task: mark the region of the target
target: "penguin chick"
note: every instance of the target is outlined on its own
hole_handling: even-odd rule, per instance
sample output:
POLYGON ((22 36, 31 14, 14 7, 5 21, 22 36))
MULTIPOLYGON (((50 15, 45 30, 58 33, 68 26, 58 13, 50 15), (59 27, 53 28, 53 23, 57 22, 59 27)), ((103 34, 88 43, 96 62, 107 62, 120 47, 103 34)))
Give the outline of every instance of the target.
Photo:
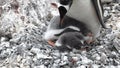
POLYGON ((92 39, 89 39, 92 37, 86 36, 85 36, 79 32, 67 32, 63 34, 58 38, 58 39, 55 44, 56 47, 61 51, 65 51, 66 49, 71 50, 74 48, 76 49, 80 49, 82 47, 80 46, 85 46, 85 43, 83 43, 87 41, 92 39))

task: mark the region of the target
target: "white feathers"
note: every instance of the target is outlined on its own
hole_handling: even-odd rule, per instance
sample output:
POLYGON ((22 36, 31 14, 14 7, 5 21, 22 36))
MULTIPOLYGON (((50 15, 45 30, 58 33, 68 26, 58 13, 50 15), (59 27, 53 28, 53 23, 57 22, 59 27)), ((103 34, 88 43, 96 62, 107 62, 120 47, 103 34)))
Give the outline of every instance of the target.
POLYGON ((99 21, 94 7, 91 1, 93 0, 73 0, 73 2, 70 8, 66 14, 66 15, 75 19, 84 23, 87 27, 88 28, 91 30, 95 37, 98 37, 97 33, 99 33, 101 26, 99 21))
POLYGON ((69 26, 66 28, 70 28, 77 31, 79 31, 81 30, 77 27, 73 26, 69 26))
POLYGON ((57 40, 55 44, 55 45, 59 47, 60 46, 62 46, 62 44, 60 44, 57 40))
MULTIPOLYGON (((68 27, 61 29, 48 29, 45 34, 44 37, 45 40, 55 39, 59 38, 58 37, 54 35, 59 34, 65 30, 65 29, 70 28, 77 31, 80 31, 80 29, 74 26, 68 26, 68 27)), ((53 25, 53 27, 54 27, 54 26, 53 25)))

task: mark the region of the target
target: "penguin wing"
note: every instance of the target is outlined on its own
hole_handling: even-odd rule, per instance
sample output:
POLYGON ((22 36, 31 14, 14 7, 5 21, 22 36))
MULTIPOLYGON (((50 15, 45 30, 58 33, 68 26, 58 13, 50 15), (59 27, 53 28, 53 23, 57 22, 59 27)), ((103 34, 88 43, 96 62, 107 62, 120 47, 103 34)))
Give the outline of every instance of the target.
POLYGON ((103 9, 102 5, 101 0, 91 0, 95 9, 96 12, 101 25, 102 25, 103 28, 106 28, 103 18, 103 9))

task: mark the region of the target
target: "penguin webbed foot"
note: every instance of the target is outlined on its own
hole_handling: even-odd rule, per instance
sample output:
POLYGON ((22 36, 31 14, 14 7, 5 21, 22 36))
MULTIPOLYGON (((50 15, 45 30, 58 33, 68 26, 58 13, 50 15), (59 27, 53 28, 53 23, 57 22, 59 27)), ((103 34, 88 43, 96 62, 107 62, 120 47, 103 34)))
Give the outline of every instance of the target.
POLYGON ((49 40, 47 41, 49 45, 54 46, 55 46, 55 42, 51 40, 49 40))
POLYGON ((85 35, 90 38, 88 39, 84 42, 84 43, 88 45, 94 42, 93 37, 94 37, 92 33, 93 32, 89 32, 85 35))

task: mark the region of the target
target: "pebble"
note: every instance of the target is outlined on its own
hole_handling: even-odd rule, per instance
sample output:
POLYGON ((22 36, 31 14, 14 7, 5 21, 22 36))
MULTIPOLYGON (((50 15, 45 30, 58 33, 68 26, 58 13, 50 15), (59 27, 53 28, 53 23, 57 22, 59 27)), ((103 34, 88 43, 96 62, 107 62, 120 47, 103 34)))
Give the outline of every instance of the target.
POLYGON ((46 66, 42 65, 38 66, 33 67, 35 68, 48 68, 46 66))

